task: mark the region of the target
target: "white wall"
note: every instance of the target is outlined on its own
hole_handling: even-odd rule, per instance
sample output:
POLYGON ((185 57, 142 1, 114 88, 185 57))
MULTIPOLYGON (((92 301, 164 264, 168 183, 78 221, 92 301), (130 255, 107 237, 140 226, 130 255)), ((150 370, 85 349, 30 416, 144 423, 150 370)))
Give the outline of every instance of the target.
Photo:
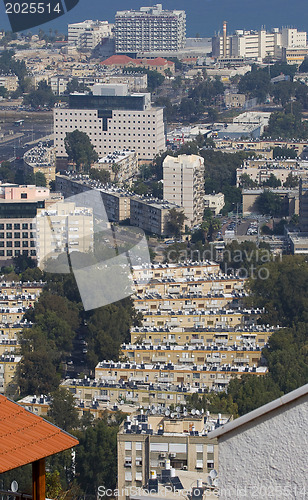
POLYGON ((307 456, 308 440, 308 395, 289 405, 285 405, 219 438, 219 461, 220 499, 240 500, 283 499, 306 499, 308 492, 307 456))

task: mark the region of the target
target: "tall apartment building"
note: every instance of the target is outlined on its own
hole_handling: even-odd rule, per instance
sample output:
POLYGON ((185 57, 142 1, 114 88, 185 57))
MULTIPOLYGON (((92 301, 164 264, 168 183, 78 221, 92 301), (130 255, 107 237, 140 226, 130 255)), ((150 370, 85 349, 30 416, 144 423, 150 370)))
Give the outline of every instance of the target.
POLYGON ((186 36, 186 16, 185 11, 178 10, 168 11, 162 9, 162 4, 158 4, 151 7, 141 7, 139 11, 130 10, 117 12, 115 18, 115 44, 117 53, 127 53, 136 54, 142 52, 178 51, 184 48, 186 36))
POLYGON ((93 209, 84 207, 77 207, 75 203, 71 201, 62 201, 51 205, 50 207, 39 210, 36 219, 36 245, 38 266, 43 265, 45 260, 49 258, 56 258, 59 254, 69 250, 70 252, 75 250, 83 253, 87 252, 93 248, 93 209))
POLYGON ((176 204, 183 208, 187 219, 187 223, 193 226, 201 222, 203 217, 204 207, 204 159, 196 155, 180 155, 176 157, 167 156, 163 163, 163 198, 168 201, 176 204))
POLYGON ((140 93, 128 94, 127 85, 114 85, 102 84, 99 91, 96 85, 96 95, 75 93, 69 96, 69 108, 54 108, 54 134, 57 159, 66 159, 67 155, 65 150, 64 141, 66 134, 77 129, 87 134, 99 156, 103 157, 112 152, 127 149, 136 152, 140 160, 151 160, 157 154, 165 149, 165 141, 163 115, 163 107, 151 107, 151 95, 147 93, 140 93))
POLYGON ((296 29, 284 28, 280 29, 274 28, 271 32, 267 32, 263 27, 260 31, 248 30, 237 30, 231 35, 227 36, 226 29, 226 23, 224 23, 224 30, 222 35, 219 34, 212 39, 212 48, 213 56, 217 58, 235 58, 240 57, 261 60, 268 56, 281 59, 282 55, 282 48, 302 48, 306 47, 306 32, 300 32, 296 29))
POLYGON ((95 48, 103 39, 112 36, 113 25, 108 23, 108 21, 99 21, 88 20, 79 23, 69 24, 68 27, 68 43, 74 45, 78 48, 81 48, 91 50, 95 48))
POLYGON ((300 179, 299 190, 299 221, 301 233, 302 232, 308 233, 308 176, 305 177, 300 179))
MULTIPOLYGON (((136 488, 148 487, 150 478, 156 478, 156 493, 158 493, 158 483, 157 478, 166 485, 174 486, 176 478, 178 489, 184 489, 180 482, 182 473, 190 476, 190 483, 193 483, 194 474, 198 473, 201 478, 217 467, 218 458, 216 441, 207 437, 208 429, 217 428, 233 418, 228 415, 220 415, 212 416, 208 413, 203 415, 198 411, 193 411, 194 414, 182 413, 174 413, 158 414, 154 409, 149 415, 142 412, 132 417, 128 417, 121 427, 117 437, 118 457, 118 481, 119 499, 129 498, 129 488, 136 488)), ((150 483, 149 489, 155 489, 155 485, 150 483)))

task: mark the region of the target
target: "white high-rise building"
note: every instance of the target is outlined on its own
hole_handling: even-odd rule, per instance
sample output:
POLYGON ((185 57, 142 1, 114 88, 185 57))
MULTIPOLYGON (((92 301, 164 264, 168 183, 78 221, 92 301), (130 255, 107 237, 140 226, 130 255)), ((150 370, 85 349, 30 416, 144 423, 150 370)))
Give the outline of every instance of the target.
POLYGON ((183 208, 186 216, 188 225, 196 225, 202 221, 204 210, 204 158, 196 155, 180 155, 177 157, 167 156, 163 163, 163 198, 168 201, 176 204, 183 208))
POLYGON ((152 7, 141 7, 139 11, 130 10, 117 12, 115 18, 115 35, 116 53, 123 53, 156 52, 161 51, 177 51, 184 48, 186 37, 186 16, 185 11, 177 10, 169 11, 163 10, 161 4, 157 4, 152 7))
POLYGON ((99 21, 88 20, 79 23, 69 24, 68 27, 68 43, 74 45, 78 48, 82 48, 90 50, 94 49, 101 41, 103 38, 107 38, 112 36, 113 24, 109 24, 108 21, 99 21))
POLYGON ((126 85, 118 85, 102 84, 99 89, 96 85, 95 95, 83 94, 70 94, 69 108, 54 108, 54 133, 57 158, 67 158, 64 142, 67 133, 76 130, 84 132, 88 135, 100 158, 116 151, 130 150, 137 153, 139 159, 152 160, 157 153, 165 150, 165 140, 163 114, 163 107, 152 107, 150 93, 140 93, 128 94, 126 85))

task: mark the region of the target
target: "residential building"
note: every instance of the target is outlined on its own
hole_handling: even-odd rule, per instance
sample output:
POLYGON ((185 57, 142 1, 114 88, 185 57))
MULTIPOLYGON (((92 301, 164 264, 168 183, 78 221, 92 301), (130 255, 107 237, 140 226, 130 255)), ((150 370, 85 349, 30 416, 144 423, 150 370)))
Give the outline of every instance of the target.
POLYGON ((186 31, 186 15, 184 11, 178 10, 169 11, 163 10, 161 4, 157 4, 152 7, 141 7, 139 11, 128 10, 124 11, 117 11, 115 18, 115 33, 116 53, 126 53, 135 54, 139 52, 168 51, 179 51, 185 47, 186 31))
POLYGON ((80 49, 92 50, 105 38, 111 37, 113 33, 113 25, 108 23, 107 21, 99 21, 88 20, 79 23, 69 24, 68 27, 68 43, 73 45, 80 49))
POLYGON ((0 87, 4 87, 8 92, 14 92, 17 90, 18 86, 18 78, 16 75, 10 74, 0 74, 0 87))
POLYGON ((180 155, 176 157, 167 156, 163 163, 163 198, 169 202, 174 203, 183 208, 187 221, 188 225, 194 226, 202 221, 204 209, 204 159, 196 155, 180 155))
POLYGON ((18 363, 21 361, 21 356, 15 354, 9 353, 11 354, 2 354, 0 357, 0 394, 5 394, 12 397, 15 394, 18 387, 15 378, 16 371, 18 363))
POLYGON ((299 182, 299 177, 307 176, 308 170, 308 161, 300 161, 297 159, 284 159, 276 158, 274 159, 262 158, 245 160, 240 168, 237 169, 236 174, 236 182, 237 186, 241 186, 241 176, 244 174, 248 175, 250 179, 260 186, 269 179, 272 174, 284 185, 288 177, 291 176, 299 182))
POLYGON ((60 253, 76 251, 83 253, 87 252, 93 249, 93 237, 94 232, 93 227, 93 209, 84 207, 77 206, 74 202, 68 200, 52 204, 48 207, 38 210, 37 216, 35 220, 36 228, 36 240, 37 262, 39 267, 44 265, 49 258, 57 258, 60 253))
POLYGON ((99 170, 106 170, 110 175, 110 179, 112 182, 116 182, 117 185, 123 187, 123 185, 131 185, 134 179, 139 172, 138 161, 138 157, 137 153, 129 150, 122 151, 115 151, 102 158, 99 159, 97 163, 94 164, 92 168, 95 168, 99 170))
POLYGON ((179 481, 179 475, 185 470, 187 474, 198 472, 201 477, 217 467, 217 444, 215 440, 209 440, 207 436, 209 429, 219 427, 224 423, 232 420, 232 415, 218 415, 202 414, 198 411, 179 413, 166 412, 166 416, 154 409, 150 412, 141 412, 128 418, 121 426, 118 435, 118 489, 120 493, 119 497, 121 500, 130 495, 124 492, 132 488, 138 488, 145 487, 149 490, 156 486, 155 490, 158 494, 158 476, 165 485, 170 483, 169 494, 175 484, 175 480, 179 481))
POLYGON ((220 213, 223 208, 225 204, 224 199, 224 194, 222 193, 213 193, 204 196, 204 206, 205 210, 207 208, 211 210, 214 215, 216 215, 220 213))
MULTIPOLYGON (((305 424, 308 417, 308 384, 307 384, 225 425, 210 432, 207 438, 218 439, 218 465, 220 485, 219 497, 231 500, 238 498, 249 500, 256 491, 259 498, 271 495, 270 491, 276 492, 283 491, 291 498, 297 499, 303 491, 304 496, 307 485, 306 458, 308 441, 305 424), (238 467, 238 463, 245 464, 245 467, 238 467)), ((277 496, 281 493, 273 493, 277 496)))
POLYGON ((308 233, 298 233, 294 232, 294 233, 289 232, 288 235, 288 241, 290 245, 290 249, 292 254, 295 255, 307 255, 308 253, 308 233))
POLYGON ((69 108, 54 108, 54 127, 56 154, 58 160, 67 158, 64 142, 67 133, 72 132, 76 129, 86 133, 89 137, 97 153, 101 157, 113 152, 128 149, 137 153, 140 160, 151 160, 157 154, 165 149, 165 144, 163 114, 163 107, 152 107, 150 93, 144 93, 128 94, 126 85, 101 85, 100 91, 96 90, 99 95, 79 94, 72 94, 69 98, 69 108))
POLYGON ((50 182, 55 181, 56 168, 55 153, 55 149, 52 147, 47 147, 39 143, 39 145, 31 149, 26 152, 23 158, 24 162, 24 170, 26 174, 34 175, 40 172, 45 175, 47 186, 50 186, 50 182))
POLYGON ((224 98, 224 102, 226 107, 229 108, 242 108, 244 105, 246 101, 246 95, 244 94, 232 93, 230 92, 226 93, 225 91, 224 98))
POLYGON ((294 47, 290 48, 283 48, 282 51, 282 59, 289 64, 295 64, 299 66, 305 59, 308 55, 308 47, 294 47))
POLYGON ((308 175, 300 179, 299 190, 299 220, 300 228, 301 232, 308 232, 308 175))
POLYGON ((169 236, 169 232, 168 225, 170 210, 174 209, 182 213, 181 207, 174 203, 154 198, 149 198, 136 195, 131 197, 130 202, 130 225, 138 227, 148 233, 152 233, 161 236, 169 236))

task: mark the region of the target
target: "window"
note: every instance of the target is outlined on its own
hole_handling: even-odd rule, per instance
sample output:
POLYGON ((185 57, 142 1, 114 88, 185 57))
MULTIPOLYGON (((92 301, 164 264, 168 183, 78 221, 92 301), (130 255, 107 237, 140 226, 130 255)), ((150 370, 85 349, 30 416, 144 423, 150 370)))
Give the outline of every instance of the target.
POLYGON ((142 442, 136 442, 136 451, 139 450, 139 451, 142 450, 142 442))
POLYGON ((20 232, 14 232, 14 238, 18 238, 19 240, 20 236, 20 232))
POLYGON ((132 450, 132 442, 128 442, 130 441, 126 442, 125 443, 125 450, 132 450))
POLYGON ((214 445, 207 445, 207 453, 214 453, 214 445))
POLYGON ((21 193, 21 199, 27 199, 27 193, 21 193))
POLYGON ((20 228, 20 224, 19 223, 15 223, 14 226, 14 230, 19 230, 20 228))

